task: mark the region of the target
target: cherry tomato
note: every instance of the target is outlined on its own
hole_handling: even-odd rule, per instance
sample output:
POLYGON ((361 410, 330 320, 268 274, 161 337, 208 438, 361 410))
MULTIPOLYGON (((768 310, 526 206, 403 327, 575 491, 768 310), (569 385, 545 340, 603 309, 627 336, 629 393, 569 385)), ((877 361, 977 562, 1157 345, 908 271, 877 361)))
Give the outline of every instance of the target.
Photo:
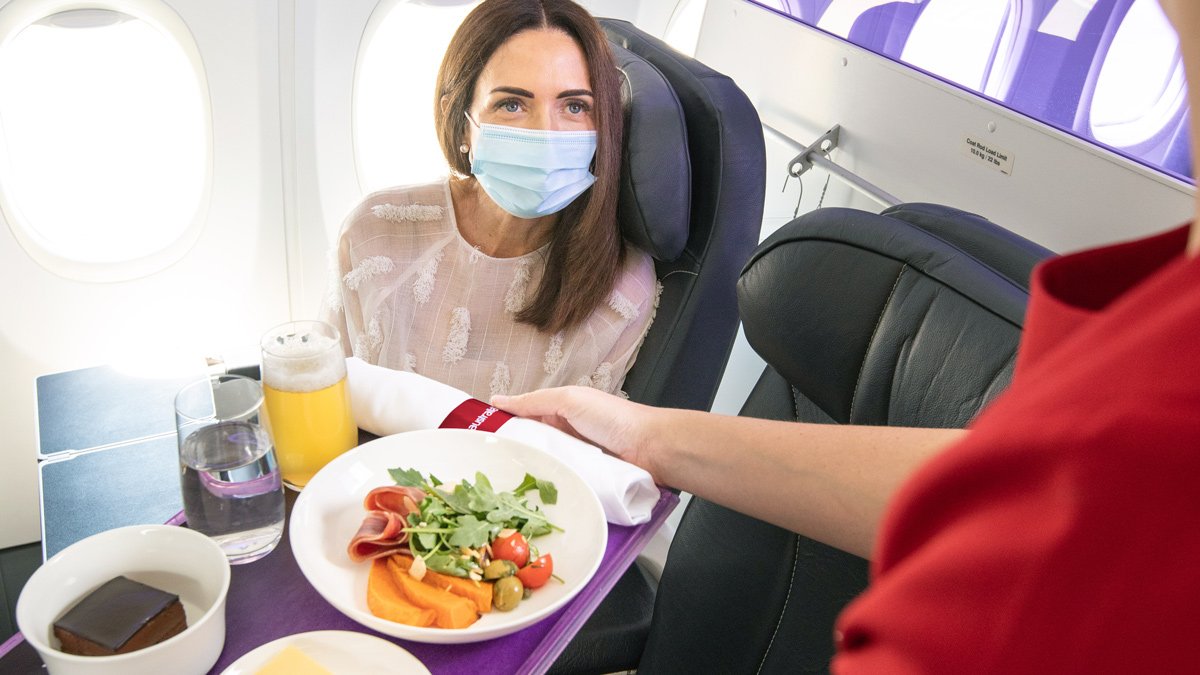
POLYGON ((552 574, 553 568, 553 562, 550 554, 546 554, 541 556, 524 567, 517 571, 516 575, 526 588, 538 588, 544 585, 549 579, 552 574))
POLYGON ((493 559, 506 560, 513 562, 518 568, 526 566, 529 556, 529 549, 527 541, 521 533, 517 532, 505 538, 495 540, 491 543, 493 559))

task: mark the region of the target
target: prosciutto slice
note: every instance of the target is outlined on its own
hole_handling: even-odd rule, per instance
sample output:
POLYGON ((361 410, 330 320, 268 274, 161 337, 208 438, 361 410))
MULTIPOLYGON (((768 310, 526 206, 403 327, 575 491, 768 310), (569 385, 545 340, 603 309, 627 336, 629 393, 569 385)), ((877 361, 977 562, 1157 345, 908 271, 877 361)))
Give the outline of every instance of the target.
POLYGON ((383 486, 370 491, 363 501, 367 513, 348 547, 348 556, 357 563, 408 551, 408 535, 402 529, 407 526, 407 515, 419 510, 418 504, 425 496, 424 491, 416 488, 397 486, 383 486))

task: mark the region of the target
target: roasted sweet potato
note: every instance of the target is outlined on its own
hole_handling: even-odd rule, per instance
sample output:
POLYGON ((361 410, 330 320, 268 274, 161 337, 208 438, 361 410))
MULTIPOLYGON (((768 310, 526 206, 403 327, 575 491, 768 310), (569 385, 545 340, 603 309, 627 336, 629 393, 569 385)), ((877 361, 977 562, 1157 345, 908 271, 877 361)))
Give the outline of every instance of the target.
MULTIPOLYGON (((432 586, 443 589, 474 602, 478 611, 482 613, 490 612, 492 608, 492 600, 493 584, 445 575, 431 570, 427 570, 421 581, 432 586)), ((399 569, 406 571, 410 568, 413 562, 411 556, 403 554, 395 554, 389 558, 394 561, 399 569)))
POLYGON ((402 592, 394 579, 385 559, 377 559, 373 561, 368 580, 367 599, 368 608, 375 616, 388 620, 409 625, 425 627, 433 625, 436 619, 436 612, 431 609, 420 607, 410 602, 402 592))
POLYGON ((390 556, 387 560, 388 569, 395 584, 408 601, 414 605, 433 610, 436 614, 435 625, 442 628, 465 628, 474 623, 479 617, 475 602, 415 579, 394 560, 395 556, 390 556))

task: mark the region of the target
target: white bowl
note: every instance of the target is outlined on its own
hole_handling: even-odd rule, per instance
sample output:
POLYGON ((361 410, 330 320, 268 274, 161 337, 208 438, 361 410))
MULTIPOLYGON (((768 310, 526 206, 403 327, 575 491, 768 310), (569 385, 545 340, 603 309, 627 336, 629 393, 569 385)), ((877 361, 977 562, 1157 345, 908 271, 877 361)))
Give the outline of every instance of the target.
POLYGON ((36 570, 22 590, 16 608, 17 625, 24 637, 37 651, 53 675, 124 675, 136 673, 205 673, 215 664, 224 646, 226 597, 230 582, 230 566, 219 546, 204 534, 178 526, 145 525, 113 529, 86 538, 61 551, 36 570), (53 635, 53 623, 75 603, 103 583, 120 575, 179 596, 187 618, 187 628, 181 633, 145 649, 113 656, 83 656, 68 654, 59 650, 59 642, 53 635))

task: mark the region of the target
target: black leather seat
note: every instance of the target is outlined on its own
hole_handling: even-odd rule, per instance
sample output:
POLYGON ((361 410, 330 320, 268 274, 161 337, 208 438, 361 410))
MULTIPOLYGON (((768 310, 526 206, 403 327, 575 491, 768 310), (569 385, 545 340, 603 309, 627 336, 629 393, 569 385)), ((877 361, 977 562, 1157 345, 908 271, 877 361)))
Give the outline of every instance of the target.
POLYGON ((712 404, 738 327, 735 285, 739 272, 760 238, 765 188, 765 151, 761 121, 749 100, 733 81, 622 20, 600 19, 628 82, 628 125, 625 180, 619 205, 625 236, 650 251, 656 260, 656 271, 663 288, 655 320, 623 387, 631 399, 654 405, 707 410, 712 404))
MULTIPOLYGON (((742 415, 805 422, 944 427, 962 427, 1009 383, 1022 326, 1030 269, 1050 252, 979 217, 953 209, 927 204, 904 204, 878 215, 837 207, 812 212, 788 224, 761 243, 738 281, 739 307, 747 339, 768 364, 742 410, 742 415)), ((638 667, 638 673, 787 673, 827 671, 833 651, 833 624, 840 610, 866 586, 867 561, 698 498, 692 499, 677 530, 658 589, 651 630, 638 667)))
MULTIPOLYGON (((761 226, 765 186, 765 151, 761 123, 748 98, 729 78, 680 53, 625 21, 601 19, 626 80, 627 112, 626 160, 620 205, 624 236, 652 254, 662 290, 656 316, 623 387, 632 400, 654 405, 707 410, 715 397, 737 330, 736 278, 757 243, 761 226)), ((624 575, 550 671, 554 673, 599 673, 635 667, 649 630, 655 587, 655 580, 636 565, 624 575)))

